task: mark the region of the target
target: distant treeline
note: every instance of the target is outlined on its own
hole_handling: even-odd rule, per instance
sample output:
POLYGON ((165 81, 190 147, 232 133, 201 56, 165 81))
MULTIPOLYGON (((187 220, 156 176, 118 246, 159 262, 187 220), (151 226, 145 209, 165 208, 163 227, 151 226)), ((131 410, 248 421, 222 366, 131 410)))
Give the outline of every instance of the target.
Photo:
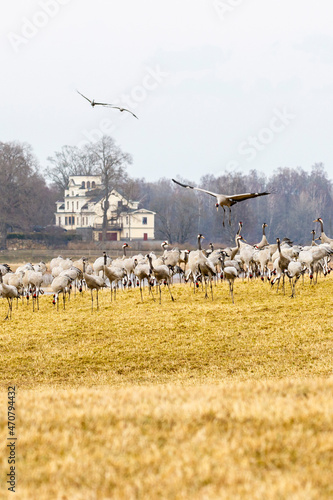
MULTIPOLYGON (((106 192, 113 188, 119 190, 127 199, 141 202, 142 207, 156 212, 155 238, 162 240, 166 239, 172 244, 195 244, 197 233, 202 233, 208 242, 229 244, 233 242, 239 221, 243 222, 242 236, 250 243, 260 242, 263 223, 269 224, 266 233, 269 242, 275 242, 276 237, 287 237, 300 244, 311 242, 311 230, 315 228, 320 236, 320 227, 312 222, 319 217, 323 218, 325 233, 333 238, 333 185, 321 163, 315 164, 309 173, 300 168, 278 168, 270 177, 254 170, 247 174, 228 172, 218 176, 208 175, 203 176, 197 186, 214 192, 228 195, 251 192, 270 191, 270 195, 243 201, 232 207, 232 222, 230 227, 226 216, 226 226, 222 226, 223 210, 216 211, 214 198, 204 193, 183 188, 173 183, 171 179, 163 178, 155 182, 128 177, 126 169, 131 160, 130 155, 122 152, 109 137, 105 137, 98 143, 81 149, 67 146, 50 158, 46 176, 42 175, 38 163, 29 145, 16 143, 0 143, 0 248, 4 248, 8 233, 18 233, 33 232, 35 227, 53 226, 54 222, 55 200, 63 198, 63 189, 67 184, 69 175, 101 174, 107 185, 106 192)), ((182 182, 196 186, 191 179, 177 178, 182 182)))
MULTIPOLYGON (((232 207, 231 227, 226 221, 225 227, 222 226, 223 210, 216 211, 214 198, 209 195, 177 186, 169 179, 161 179, 153 184, 140 179, 137 183, 139 188, 138 197, 144 197, 145 208, 156 211, 156 238, 160 239, 164 238, 173 243, 194 242, 197 234, 202 233, 208 241, 230 244, 234 240, 239 221, 243 222, 242 234, 250 244, 259 242, 262 234, 262 224, 267 223, 266 235, 269 242, 275 242, 276 237, 288 237, 297 243, 304 244, 311 241, 311 230, 315 229, 320 236, 320 225, 312 222, 319 217, 323 218, 325 233, 333 238, 333 186, 322 164, 315 164, 309 173, 300 168, 280 168, 269 177, 254 170, 247 174, 236 172, 227 172, 217 177, 210 175, 203 176, 197 186, 217 193, 232 195, 240 193, 268 191, 270 195, 243 201, 232 207)), ((196 186, 190 179, 182 180, 184 182, 196 186)))

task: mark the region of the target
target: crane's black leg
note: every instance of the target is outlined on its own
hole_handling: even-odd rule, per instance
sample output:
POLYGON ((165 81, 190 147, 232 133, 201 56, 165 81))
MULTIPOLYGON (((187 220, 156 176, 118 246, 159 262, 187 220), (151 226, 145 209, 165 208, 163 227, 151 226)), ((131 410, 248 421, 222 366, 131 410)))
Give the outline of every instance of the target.
POLYGON ((152 298, 154 301, 155 303, 155 299, 153 291, 153 287, 150 281, 151 280, 148 280, 149 292, 150 295, 151 293, 152 298))
POLYGON ((172 301, 174 301, 174 299, 171 292, 170 287, 168 282, 167 284, 170 294, 172 301))
POLYGON ((207 290, 208 286, 207 280, 208 279, 204 278, 205 282, 205 299, 209 297, 208 296, 207 290))
POLYGON ((5 318, 5 320, 9 319, 10 305, 10 300, 7 296, 8 306, 9 306, 8 309, 7 314, 5 318))
POLYGON ((231 290, 232 302, 234 305, 234 299, 233 292, 234 284, 232 280, 231 285, 231 290))

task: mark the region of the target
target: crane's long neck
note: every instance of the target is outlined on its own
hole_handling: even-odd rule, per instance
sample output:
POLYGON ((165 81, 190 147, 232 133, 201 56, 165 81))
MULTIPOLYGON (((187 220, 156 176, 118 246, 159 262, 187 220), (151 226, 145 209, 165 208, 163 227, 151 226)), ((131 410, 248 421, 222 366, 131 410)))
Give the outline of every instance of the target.
POLYGON ((230 260, 233 260, 235 256, 236 256, 240 249, 240 245, 237 240, 237 245, 236 247, 232 249, 230 257, 230 260))
POLYGON ((125 259, 126 255, 126 246, 123 246, 123 256, 125 259))
POLYGON ((323 221, 321 220, 319 220, 321 227, 321 233, 324 233, 323 221))
POLYGON ((265 234, 265 227, 266 227, 264 223, 262 227, 263 231, 263 236, 267 236, 265 234))
POLYGON ((315 231, 312 231, 312 246, 315 246, 316 245, 315 240, 315 231))
POLYGON ((241 233, 242 225, 243 225, 242 222, 239 222, 239 224, 237 232, 235 238, 235 242, 237 246, 238 244, 238 242, 237 238, 240 234, 241 233))
POLYGON ((278 249, 280 256, 282 255, 281 251, 280 240, 277 241, 278 249))
POLYGON ((202 250, 201 243, 201 238, 202 237, 198 236, 198 250, 202 250))

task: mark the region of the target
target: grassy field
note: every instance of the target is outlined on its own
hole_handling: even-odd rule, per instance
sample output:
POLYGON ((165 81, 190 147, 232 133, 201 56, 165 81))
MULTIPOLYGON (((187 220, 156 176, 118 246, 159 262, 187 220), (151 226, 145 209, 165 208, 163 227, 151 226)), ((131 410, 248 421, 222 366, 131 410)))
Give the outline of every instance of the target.
MULTIPOLYGON (((1 443, 5 443, 7 434, 6 389, 12 382, 17 388, 18 477, 16 498, 23 499, 191 498, 302 499, 333 498, 333 428, 333 281, 331 276, 320 280, 316 286, 299 283, 296 298, 291 299, 288 286, 285 295, 271 290, 269 284, 260 282, 250 283, 239 280, 235 283, 235 305, 231 304, 226 283, 214 287, 214 301, 205 299, 202 290, 195 294, 188 285, 174 285, 175 302, 171 302, 167 289, 163 290, 162 303, 153 302, 146 290, 143 304, 138 289, 118 293, 116 302, 110 303, 110 291, 100 292, 100 309, 91 313, 90 292, 72 298, 65 311, 53 309, 51 296, 41 297, 39 311, 33 314, 31 304, 13 305, 13 321, 0 321, 1 416, 1 443)), ((8 468, 7 455, 2 446, 0 498, 6 498, 5 476, 8 468)), ((3 299, 0 303, 0 318, 5 318, 7 306, 3 299)))

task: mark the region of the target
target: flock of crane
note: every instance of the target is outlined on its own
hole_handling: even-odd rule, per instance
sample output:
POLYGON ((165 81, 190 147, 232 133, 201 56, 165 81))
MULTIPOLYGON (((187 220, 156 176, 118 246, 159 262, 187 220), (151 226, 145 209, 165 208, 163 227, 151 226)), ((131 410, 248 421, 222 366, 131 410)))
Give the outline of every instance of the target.
POLYGON ((214 249, 211 243, 209 249, 203 250, 201 244, 204 235, 198 234, 198 246, 196 250, 189 251, 176 248, 169 250, 167 240, 162 243, 162 255, 158 256, 152 251, 145 255, 139 254, 130 257, 126 255, 127 243, 122 244, 123 254, 122 258, 112 259, 105 252, 91 264, 84 257, 75 261, 60 256, 51 260, 48 267, 43 261, 34 265, 30 263, 19 267, 13 273, 8 264, 0 265, 0 296, 8 300, 8 311, 5 319, 11 319, 13 299, 21 297, 27 301, 32 300, 32 310, 39 309, 39 296, 47 288, 53 295, 53 304, 59 308, 59 295, 63 296, 63 309, 74 288, 74 294, 88 288, 91 293, 91 308, 94 308, 94 290, 96 297, 96 306, 98 310, 98 293, 101 288, 111 288, 111 301, 116 299, 116 293, 118 288, 139 286, 141 299, 143 303, 143 288, 147 287, 151 299, 155 301, 154 287, 159 289, 159 302, 161 303, 161 284, 168 288, 172 302, 174 300, 171 288, 175 274, 182 280, 193 283, 194 293, 200 285, 205 287, 205 298, 208 298, 208 286, 213 300, 213 280, 224 279, 228 281, 231 299, 234 304, 233 290, 235 278, 240 277, 251 279, 257 277, 270 282, 272 287, 277 282, 277 292, 282 277, 284 287, 285 277, 289 277, 293 298, 297 281, 307 272, 315 282, 319 272, 325 275, 330 272, 329 262, 333 251, 333 240, 325 235, 322 218, 315 221, 321 224, 320 244, 316 243, 315 230, 312 231, 312 242, 310 246, 295 245, 287 238, 277 239, 275 244, 268 244, 265 232, 267 224, 262 225, 262 240, 256 245, 249 245, 241 235, 242 225, 240 221, 235 240, 235 247, 214 249))

